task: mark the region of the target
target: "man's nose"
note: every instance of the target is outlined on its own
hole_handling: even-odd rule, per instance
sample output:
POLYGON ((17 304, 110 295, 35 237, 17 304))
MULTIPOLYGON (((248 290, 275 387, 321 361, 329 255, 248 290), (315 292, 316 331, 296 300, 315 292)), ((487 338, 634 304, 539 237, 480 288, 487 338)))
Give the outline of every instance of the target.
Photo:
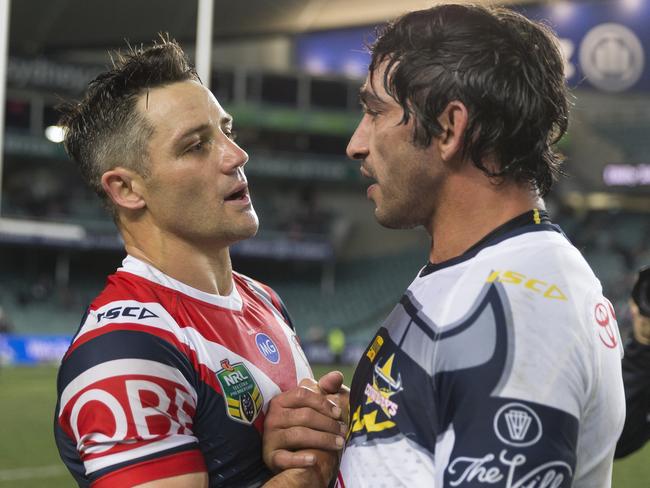
POLYGON ((369 151, 368 144, 367 117, 365 114, 353 134, 346 149, 346 153, 349 158, 355 160, 362 160, 366 158, 369 151))
POLYGON ((224 156, 223 165, 223 171, 226 173, 232 173, 244 166, 248 162, 249 158, 248 154, 238 145, 230 139, 226 142, 227 146, 224 156))

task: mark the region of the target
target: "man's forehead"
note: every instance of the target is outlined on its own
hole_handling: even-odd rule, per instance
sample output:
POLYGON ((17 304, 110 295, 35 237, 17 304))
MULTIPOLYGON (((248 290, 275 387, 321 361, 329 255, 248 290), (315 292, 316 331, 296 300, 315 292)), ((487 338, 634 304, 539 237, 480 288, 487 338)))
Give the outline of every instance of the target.
POLYGON ((390 97, 386 91, 384 84, 385 73, 388 63, 387 59, 376 65, 373 71, 369 72, 364 83, 361 88, 361 92, 384 102, 389 102, 390 97))
POLYGON ((186 80, 146 89, 139 97, 138 104, 144 112, 152 113, 171 110, 184 109, 189 109, 213 106, 223 113, 223 109, 212 93, 196 81, 190 80, 186 80))
POLYGON ((140 96, 137 103, 139 111, 151 122, 155 122, 156 125, 165 125, 174 126, 183 125, 183 121, 190 124, 192 119, 206 119, 213 123, 225 124, 232 121, 232 116, 225 111, 213 94, 199 83, 192 81, 183 81, 149 89, 140 96))
POLYGON ((386 92, 381 82, 379 85, 366 82, 361 88, 359 93, 360 101, 366 105, 386 105, 391 103, 392 99, 386 92))

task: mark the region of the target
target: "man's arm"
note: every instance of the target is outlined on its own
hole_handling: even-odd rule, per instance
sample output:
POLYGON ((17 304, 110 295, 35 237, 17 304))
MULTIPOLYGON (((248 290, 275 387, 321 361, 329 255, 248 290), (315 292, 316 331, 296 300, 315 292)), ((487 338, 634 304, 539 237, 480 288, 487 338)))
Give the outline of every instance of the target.
MULTIPOLYGON (((326 487, 335 474, 347 426, 339 420, 348 409, 348 389, 342 386, 342 375, 336 372, 322 378, 320 383, 316 384, 313 380, 303 380, 300 386, 279 395, 273 400, 265 421, 264 458, 276 475, 264 484, 265 488, 277 488, 326 487), (325 391, 336 391, 340 393, 331 395, 336 401, 326 396, 325 391), (302 449, 294 453, 288 449, 302 449), (318 390, 319 386, 325 390, 318 390)), ((153 481, 139 485, 135 488, 207 488, 208 484, 207 472, 198 472, 153 481)))
POLYGON ((132 488, 208 488, 208 477, 207 472, 198 472, 196 473, 191 473, 153 481, 138 485, 132 488))
POLYGON ((92 338, 88 341, 78 340, 68 353, 61 366, 58 381, 59 398, 56 411, 55 436, 62 457, 78 480, 99 488, 114 486, 134 486, 162 478, 172 478, 205 471, 206 466, 193 431, 197 399, 196 385, 181 372, 191 370, 190 361, 167 341, 146 332, 119 329, 92 338))

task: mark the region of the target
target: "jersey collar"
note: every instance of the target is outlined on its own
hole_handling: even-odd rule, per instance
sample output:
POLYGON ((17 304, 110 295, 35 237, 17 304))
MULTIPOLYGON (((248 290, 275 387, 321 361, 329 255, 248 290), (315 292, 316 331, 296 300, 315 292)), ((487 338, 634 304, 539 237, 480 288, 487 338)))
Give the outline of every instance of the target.
POLYGON ((227 296, 218 295, 205 292, 185 284, 165 274, 156 268, 147 263, 132 256, 128 255, 122 262, 122 267, 118 268, 117 272, 127 272, 138 276, 157 284, 184 294, 201 301, 232 310, 241 310, 243 302, 235 284, 233 280, 231 293, 227 296))
POLYGON ((444 268, 460 263, 473 257, 483 249, 494 245, 506 239, 523 233, 546 230, 550 230, 561 233, 560 228, 552 223, 546 211, 535 208, 520 215, 510 220, 493 230, 473 245, 461 255, 439 263, 433 263, 429 262, 422 270, 419 276, 422 277, 444 268))

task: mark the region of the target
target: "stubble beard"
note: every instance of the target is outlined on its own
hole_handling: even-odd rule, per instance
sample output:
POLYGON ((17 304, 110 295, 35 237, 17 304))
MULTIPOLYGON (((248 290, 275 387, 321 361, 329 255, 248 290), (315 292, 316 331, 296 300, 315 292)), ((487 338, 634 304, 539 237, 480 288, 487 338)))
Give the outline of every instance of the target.
POLYGON ((409 206, 409 202, 394 202, 396 205, 384 205, 382 210, 378 205, 375 210, 375 216, 379 224, 386 228, 398 230, 405 230, 414 228, 422 224, 417 214, 418 207, 409 206))
POLYGON ((432 178, 416 178, 412 179, 408 186, 410 190, 404 193, 404 197, 385 195, 380 206, 376 202, 375 216, 379 224, 386 228, 400 230, 412 229, 421 226, 427 227, 437 206, 436 197, 439 193, 442 177, 432 178))

